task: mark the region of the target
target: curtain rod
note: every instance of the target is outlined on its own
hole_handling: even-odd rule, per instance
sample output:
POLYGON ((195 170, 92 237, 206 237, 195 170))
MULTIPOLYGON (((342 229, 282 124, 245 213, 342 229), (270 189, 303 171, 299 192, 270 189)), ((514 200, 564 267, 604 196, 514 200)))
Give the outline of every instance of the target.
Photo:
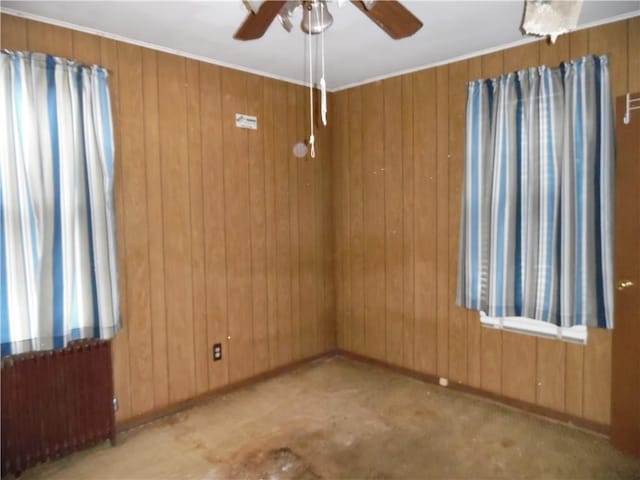
POLYGON ((72 58, 69 58, 57 55, 49 54, 45 52, 32 51, 26 50, 14 50, 3 48, 0 51, 0 52, 5 53, 10 55, 14 53, 35 54, 43 55, 61 59, 74 64, 80 67, 91 68, 95 66, 100 68, 106 71, 110 75, 113 73, 112 70, 105 67, 101 65, 96 63, 90 64, 80 62, 72 58))

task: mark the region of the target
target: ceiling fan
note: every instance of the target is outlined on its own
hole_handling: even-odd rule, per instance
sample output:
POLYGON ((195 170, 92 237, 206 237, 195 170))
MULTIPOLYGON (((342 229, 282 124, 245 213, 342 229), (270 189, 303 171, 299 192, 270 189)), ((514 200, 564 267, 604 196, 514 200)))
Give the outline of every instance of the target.
MULTIPOLYGON (((249 13, 245 20, 233 37, 238 40, 254 40, 262 37, 277 16, 283 28, 290 32, 293 27, 292 18, 297 10, 303 9, 301 29, 309 35, 307 43, 309 51, 310 134, 306 144, 300 142, 294 146, 294 155, 301 157, 305 156, 308 144, 311 157, 315 158, 314 113, 314 85, 311 35, 319 34, 322 64, 319 85, 321 100, 321 116, 323 125, 327 125, 327 108, 324 51, 324 31, 333 24, 333 18, 327 7, 328 0, 242 0, 249 13)), ((422 22, 396 0, 352 0, 350 1, 393 39, 401 39, 412 35, 422 28, 422 22)), ((335 0, 340 7, 349 0, 335 0)))
MULTIPOLYGON (((243 0, 250 12, 243 23, 233 36, 238 40, 254 40, 262 37, 275 18, 279 17, 280 22, 287 31, 291 31, 292 27, 291 17, 296 9, 303 7, 310 15, 303 15, 301 27, 304 32, 310 34, 318 34, 327 29, 333 23, 333 18, 329 12, 327 5, 327 0, 270 0, 262 2, 243 0)), ((400 3, 396 0, 350 0, 354 5, 389 35, 392 39, 400 39, 413 35, 423 26, 422 22, 400 3)), ((337 2, 340 7, 347 0, 338 0, 337 2)))

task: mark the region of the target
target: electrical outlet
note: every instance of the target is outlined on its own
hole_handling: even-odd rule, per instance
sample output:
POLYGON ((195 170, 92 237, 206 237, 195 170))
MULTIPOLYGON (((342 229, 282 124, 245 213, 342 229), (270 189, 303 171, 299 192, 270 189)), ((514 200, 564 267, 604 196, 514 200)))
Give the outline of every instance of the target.
POLYGON ((213 361, 218 361, 222 359, 222 348, 221 343, 217 343, 213 345, 213 361))

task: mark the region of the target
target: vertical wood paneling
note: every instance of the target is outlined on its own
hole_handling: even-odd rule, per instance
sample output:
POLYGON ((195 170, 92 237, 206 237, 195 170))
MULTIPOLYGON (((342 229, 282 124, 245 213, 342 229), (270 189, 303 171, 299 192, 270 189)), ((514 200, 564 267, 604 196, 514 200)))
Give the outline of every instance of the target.
POLYGON ((344 161, 349 162, 350 182, 350 234, 351 282, 351 318, 349 334, 351 349, 357 353, 365 354, 365 288, 364 284, 365 262, 364 250, 365 246, 364 227, 364 166, 363 162, 362 95, 362 89, 351 89, 348 96, 349 108, 349 155, 344 161))
POLYGON ((565 35, 553 46, 537 41, 538 61, 528 45, 416 74, 351 89, 331 97, 336 128, 317 132, 319 154, 316 159, 293 160, 291 148, 302 132, 308 133, 308 98, 301 88, 108 40, 2 14, 1 47, 16 50, 32 49, 103 65, 110 70, 116 146, 116 203, 123 330, 112 342, 115 387, 120 406, 118 421, 160 407, 257 372, 324 349, 334 342, 334 290, 331 235, 345 243, 334 268, 342 272, 341 335, 345 348, 497 392, 502 392, 531 401, 532 370, 536 403, 599 422, 609 422, 611 341, 609 333, 592 329, 587 347, 537 339, 532 361, 530 344, 523 358, 508 335, 478 327, 477 315, 454 306, 463 161, 465 82, 471 78, 495 76, 524 65, 549 64, 591 53, 610 53, 614 94, 640 90, 639 18, 565 35), (259 131, 237 131, 232 122, 238 106, 259 116, 259 131), (414 315, 426 307, 430 320, 414 329, 414 315), (211 344, 223 344, 223 360, 211 362, 211 344), (432 86, 422 102, 420 82, 426 79, 432 86), (504 367, 510 357, 520 376, 504 367))
MULTIPOLYGON (((267 298, 266 230, 265 187, 265 166, 264 137, 263 130, 251 131, 247 133, 249 137, 249 186, 251 229, 251 258, 252 270, 251 274, 252 286, 253 342, 254 372, 259 373, 265 371, 269 368, 269 348, 267 298)), ((259 119, 260 127, 264 126, 264 111, 263 107, 264 81, 262 77, 251 75, 247 81, 247 113, 255 116, 259 119)))
POLYGON ((376 358, 386 359, 386 307, 385 284, 385 222, 384 137, 384 94, 382 81, 362 86, 364 102, 362 106, 363 118, 367 120, 361 124, 363 137, 364 203, 364 257, 365 323, 365 342, 367 354, 376 358))
POLYGON ((71 30, 60 28, 52 25, 27 21, 27 47, 29 51, 39 52, 69 58, 73 55, 72 38, 72 34, 71 30))
POLYGON ((317 132, 318 158, 297 160, 291 153, 294 142, 303 138, 308 128, 308 98, 301 87, 106 39, 100 37, 2 14, 0 31, 3 49, 40 51, 106 67, 110 71, 116 159, 115 195, 123 330, 112 340, 114 386, 119 402, 118 421, 146 413, 327 348, 334 344, 332 239, 333 225, 331 206, 330 131, 317 132), (258 116, 258 131, 236 129, 234 113, 246 113, 258 116), (212 362, 212 344, 222 343, 223 360, 212 362))
POLYGON ((388 154, 398 149, 395 136, 387 131, 397 123, 397 102, 384 101, 384 111, 379 113, 380 89, 378 83, 355 87, 333 96, 336 111, 346 109, 349 122, 349 146, 337 133, 334 163, 349 162, 349 173, 346 181, 342 170, 334 174, 336 220, 342 222, 340 205, 348 201, 349 209, 346 225, 342 223, 336 241, 346 236, 341 230, 348 230, 350 269, 343 269, 344 256, 339 254, 337 268, 343 268, 341 282, 350 283, 350 297, 340 309, 351 312, 345 324, 345 348, 396 364, 393 346, 396 285, 389 276, 398 262, 402 262, 403 332, 403 365, 421 371, 427 371, 476 387, 602 423, 609 423, 611 342, 610 332, 591 329, 587 347, 480 327, 478 314, 455 306, 461 190, 464 164, 466 82, 471 79, 495 77, 507 72, 541 64, 556 66, 562 61, 593 53, 610 55, 614 94, 640 90, 640 19, 634 19, 575 32, 559 38, 556 44, 541 41, 384 81, 384 100, 397 82, 401 82, 401 102, 402 142, 400 154, 388 154), (400 260, 391 246, 393 226, 397 222, 394 193, 398 181, 392 175, 401 164, 403 170, 402 191, 403 256, 400 260), (375 227, 385 224, 385 287, 378 292, 370 274, 373 270, 371 261, 381 241, 375 227), (386 318, 386 352, 375 352, 356 343, 379 332, 379 318, 386 318), (385 189, 376 189, 372 173, 381 152, 385 159, 385 189), (363 321, 360 315, 364 255, 366 315, 363 321), (424 321, 422 309, 434 305, 435 327, 424 321), (374 135, 382 138, 375 152, 370 143, 374 135), (419 84, 430 76, 434 78, 427 88, 419 84), (412 318, 406 312, 413 308, 416 313, 414 330, 412 318), (382 295, 386 302, 376 304, 372 299, 382 295), (385 198, 386 209, 380 208, 380 198, 385 198), (433 184, 423 183, 433 175, 433 184))
POLYGON ((609 69, 611 81, 612 93, 614 98, 627 93, 629 58, 627 54, 628 42, 628 22, 618 22, 592 28, 588 32, 588 54, 609 54, 609 69))
POLYGON ((318 268, 320 273, 322 298, 320 304, 322 308, 318 326, 318 333, 317 337, 320 342, 316 353, 335 348, 335 292, 333 272, 335 268, 333 257, 333 250, 331 242, 332 233, 335 229, 331 207, 332 184, 330 180, 332 172, 330 158, 331 152, 329 146, 331 142, 331 131, 318 120, 319 161, 315 162, 319 188, 316 203, 320 212, 318 229, 319 251, 321 255, 321 263, 318 268), (323 176, 322 171, 329 174, 323 176))
MULTIPOLYGON (((291 295, 291 283, 289 258, 290 246, 289 178, 288 167, 287 129, 286 125, 281 124, 274 129, 274 134, 276 141, 275 158, 275 209, 277 266, 278 344, 278 364, 281 365, 291 361, 293 357, 292 340, 291 295)), ((274 90, 274 119, 285 119, 288 111, 287 85, 277 83, 274 90)))
POLYGON ((100 60, 100 38, 83 32, 76 31, 72 31, 72 41, 73 57, 77 62, 85 64, 99 64, 100 60))
POLYGON ((195 379, 193 327, 192 268, 189 175, 186 90, 186 62, 184 58, 166 54, 158 54, 159 114, 159 125, 162 166, 162 177, 163 195, 166 200, 163 205, 166 316, 168 335, 169 398, 172 403, 192 397, 195 392, 195 379))
MULTIPOLYGON (((19 17, 6 15, 3 14, 1 18, 0 39, 0 45, 2 49, 21 50, 28 50, 27 22, 25 19, 19 17)), ((100 58, 98 53, 96 60, 100 58)))
MULTIPOLYGON (((348 151, 348 129, 343 127, 335 131, 332 146, 332 160, 337 187, 334 192, 333 200, 335 227, 335 253, 337 261, 337 266, 335 274, 336 282, 336 301, 337 343, 339 348, 350 349, 351 345, 349 332, 351 323, 350 312, 350 269, 351 265, 349 235, 350 190, 349 185, 349 163, 343 160, 349 158, 348 151)), ((331 106, 333 114, 333 120, 339 125, 348 126, 348 118, 349 105, 347 91, 335 93, 331 106)))
POLYGON ((581 30, 570 33, 566 36, 569 40, 569 47, 570 55, 571 59, 574 59, 589 54, 589 30, 581 30))
POLYGON ((611 344, 612 338, 611 331, 593 328, 589 332, 589 339, 585 348, 584 367, 583 417, 599 423, 606 424, 610 422, 611 376, 611 344))
POLYGON ((558 66, 561 62, 566 61, 571 59, 570 48, 570 35, 563 35, 557 38, 556 43, 546 42, 536 42, 535 45, 537 45, 539 49, 538 55, 540 63, 552 67, 558 66))
POLYGON ((583 345, 567 344, 565 348, 566 361, 565 366, 565 412, 577 416, 583 416, 583 402, 584 380, 584 352, 585 348, 583 345))
POLYGON ((437 211, 436 198, 436 85, 435 70, 431 69, 412 75, 414 102, 419 108, 414 108, 414 128, 419 134, 414 136, 414 186, 415 212, 414 216, 415 254, 415 283, 421 287, 415 289, 414 352, 415 367, 418 371, 435 374, 437 369, 437 325, 435 313, 436 303, 436 260, 435 256, 436 242, 436 215, 437 211))
MULTIPOLYGON (((301 270, 300 287, 301 299, 300 303, 302 324, 301 329, 301 347, 303 355, 307 356, 312 354, 315 350, 315 333, 318 320, 318 310, 317 306, 318 298, 316 286, 317 277, 313 275, 315 268, 315 257, 314 238, 315 234, 313 210, 314 202, 314 166, 315 160, 311 159, 309 151, 306 156, 299 160, 298 170, 299 174, 299 211, 308 213, 299 218, 300 238, 300 266, 301 270)), ((298 125, 296 140, 301 142, 308 139, 309 123, 308 96, 307 90, 301 88, 298 93, 300 107, 296 114, 298 125)))
MULTIPOLYGON (((312 232, 310 244, 312 249, 311 260, 314 271, 322 272, 322 253, 320 249, 321 243, 320 235, 321 209, 318 200, 322 190, 322 185, 318 182, 313 181, 311 185, 310 192, 312 200, 310 212, 311 216, 311 232, 312 232)), ((321 347, 323 330, 320 325, 324 309, 323 298, 324 294, 322 274, 313 278, 314 314, 311 328, 313 332, 311 346, 312 348, 311 353, 317 353, 321 347)), ((316 144, 316 157, 314 158, 309 154, 309 167, 313 177, 317 179, 317 174, 321 164, 322 150, 316 144)), ((314 117, 314 133, 317 144, 320 135, 319 122, 314 117)), ((310 118, 310 105, 307 105, 309 101, 308 93, 307 91, 304 112, 305 110, 305 118, 310 118)), ((308 120, 307 132, 310 136, 310 125, 308 120)), ((317 112, 317 96, 316 101, 314 111, 317 112)))
POLYGON ((205 241, 207 335, 209 348, 216 343, 221 343, 223 350, 223 357, 221 361, 208 363, 209 387, 214 388, 227 384, 229 380, 227 285, 226 250, 225 237, 224 166, 222 123, 222 101, 221 68, 212 65, 200 64, 200 97, 202 140, 203 176, 203 201, 205 241))
POLYGON ((247 214, 250 210, 249 190, 248 137, 247 130, 236 128, 234 123, 235 113, 246 113, 247 103, 246 95, 247 85, 246 76, 237 71, 224 69, 222 73, 222 83, 223 99, 222 103, 224 167, 225 221, 226 244, 228 318, 234 320, 229 322, 229 373, 230 381, 237 381, 249 377, 253 372, 252 329, 252 304, 246 300, 251 298, 251 251, 250 220, 247 214))
POLYGON ((126 275, 128 290, 128 314, 129 350, 136 350, 136 355, 131 357, 129 365, 131 380, 131 414, 136 415, 154 408, 152 341, 150 312, 149 270, 146 187, 146 172, 144 142, 138 141, 145 136, 143 118, 135 113, 143 110, 142 67, 141 48, 125 44, 118 44, 118 65, 120 93, 119 103, 121 142, 122 185, 125 208, 121 213, 124 219, 126 265, 122 274, 126 275))
POLYGON ((443 66, 436 69, 436 91, 437 95, 436 112, 436 143, 437 147, 436 156, 436 194, 437 204, 436 269, 437 273, 436 282, 437 351, 437 374, 445 378, 449 376, 449 306, 451 302, 449 288, 449 259, 450 255, 449 234, 449 187, 448 183, 450 159, 449 150, 449 126, 448 121, 438 121, 449 117, 449 66, 443 66))
POLYGON ((628 91, 632 93, 640 92, 640 15, 628 20, 628 70, 629 74, 628 81, 628 91))
POLYGON ((277 366, 279 357, 278 346, 278 315, 277 252, 275 192, 275 150, 274 99, 276 81, 269 79, 264 79, 264 125, 263 129, 264 143, 265 178, 265 202, 266 236, 267 297, 267 317, 269 344, 269 363, 271 369, 277 366))
POLYGON ((144 48, 142 52, 143 72, 144 122, 145 130, 144 137, 147 180, 147 196, 149 267, 149 278, 151 306, 153 353, 154 396, 156 408, 165 407, 169 402, 168 391, 167 329, 165 311, 164 256, 162 197, 161 167, 159 145, 159 127, 157 61, 156 52, 144 48))
MULTIPOLYGON (((324 312, 320 323, 323 334, 323 341, 320 351, 336 349, 336 330, 335 317, 336 313, 334 272, 336 268, 334 250, 331 241, 335 226, 331 204, 334 188, 331 178, 332 174, 331 153, 330 148, 323 147, 321 157, 322 161, 319 165, 319 172, 326 171, 330 175, 320 175, 323 188, 321 198, 318 202, 322 209, 322 215, 323 221, 321 226, 322 236, 321 244, 323 252, 323 260, 324 302, 324 312)), ((322 145, 331 145, 333 130, 328 127, 321 127, 319 140, 322 145)))
POLYGON ((385 261, 386 283, 385 287, 386 297, 386 343, 387 361, 393 364, 402 365, 403 361, 403 228, 402 220, 403 214, 403 200, 402 183, 403 179, 402 146, 402 80, 399 76, 383 82, 384 100, 384 144, 385 218, 385 261))
MULTIPOLYGON (((467 311, 467 336, 468 352, 467 357, 468 379, 468 384, 481 389, 482 381, 482 332, 483 328, 479 322, 479 312, 467 311)), ((468 73, 468 79, 471 80, 477 79, 482 77, 482 57, 477 57, 469 60, 468 73)), ((458 255, 458 249, 454 253, 458 255)))
POLYGON ((565 343, 557 340, 553 340, 537 338, 537 352, 536 363, 533 367, 536 376, 535 381, 536 394, 535 403, 552 409, 558 411, 564 411, 565 405, 566 352, 565 343))
MULTIPOLYGON (((468 61, 462 61, 449 65, 449 142, 449 174, 448 183, 449 197, 448 201, 449 211, 449 293, 450 299, 455 299, 457 276, 457 267, 459 244, 459 219, 461 208, 461 196, 464 168, 465 122, 465 113, 466 83, 468 79, 468 61)), ((467 312, 450 301, 449 316, 449 378, 456 382, 467 382, 468 351, 467 344, 467 312)))
POLYGON ((292 325, 291 329, 292 347, 292 358, 296 360, 301 358, 301 344, 300 340, 301 330, 300 303, 300 253, 299 208, 298 165, 299 161, 293 154, 293 145, 297 142, 298 108, 298 87, 290 84, 287 88, 287 140, 285 144, 287 156, 290 198, 289 205, 290 231, 290 248, 288 258, 290 264, 291 292, 291 313, 292 325))
MULTIPOLYGON (((346 253, 345 225, 346 215, 341 209, 347 207, 348 203, 342 199, 347 196, 348 186, 345 173, 347 168, 343 162, 336 163, 336 158, 344 158, 346 131, 343 129, 335 135, 331 146, 332 180, 338 184, 334 194, 331 199, 334 220, 335 222, 333 251, 336 259, 336 265, 340 265, 335 269, 336 307, 336 341, 338 348, 346 349, 344 337, 345 325, 347 321, 345 309, 348 302, 345 297, 346 286, 348 281, 345 271, 348 267, 349 263, 346 253)), ((340 92, 328 98, 329 103, 328 108, 333 112, 334 118, 344 124, 346 123, 348 103, 342 99, 336 104, 335 96, 344 96, 346 92, 340 92)))
POLYGON ((413 76, 407 75, 402 77, 402 162, 403 176, 402 180, 403 202, 403 214, 402 218, 403 226, 403 292, 404 296, 403 315, 403 366, 407 368, 414 368, 415 362, 415 347, 414 343, 415 333, 415 242, 414 229, 415 225, 414 152, 414 91, 413 76))
POLYGON ((187 96, 187 112, 189 175, 191 226, 193 319, 194 326, 193 332, 196 391, 199 394, 208 391, 209 378, 208 369, 209 357, 206 311, 206 279, 203 194, 202 141, 200 103, 200 79, 199 62, 187 59, 186 64, 187 96))
MULTIPOLYGON (((347 211, 346 215, 337 216, 337 202, 342 188, 333 186, 333 179, 341 175, 346 178, 345 174, 348 169, 348 165, 335 163, 335 158, 340 155, 335 155, 333 150, 338 142, 332 138, 340 132, 333 132, 333 129, 327 128, 331 148, 328 153, 327 161, 331 166, 331 175, 327 180, 330 191, 328 195, 331 202, 329 217, 334 225, 328 230, 333 231, 332 244, 328 245, 330 259, 329 272, 334 276, 328 283, 333 289, 334 313, 336 321, 328 323, 333 326, 333 336, 334 348, 338 348, 338 345, 344 344, 344 313, 339 314, 338 310, 343 308, 348 302, 343 297, 339 303, 338 295, 345 290, 345 283, 341 273, 338 269, 338 231, 340 231, 340 238, 344 239, 344 230, 341 225, 348 216, 349 201, 340 203, 347 211), (342 320, 337 319, 342 315, 342 320), (339 307, 338 303, 344 304, 339 307)), ((327 95, 327 108, 334 113, 336 105, 332 95, 327 95)), ((340 271, 351 263, 346 259, 340 261, 340 271)), ((344 256, 346 251, 342 243, 342 255, 344 256)), ((345 137, 347 132, 343 130, 345 137)), ((342 120, 346 120, 345 115, 342 120)))
MULTIPOLYGON (((126 271, 126 250, 123 195, 122 180, 122 165, 120 148, 121 142, 121 131, 119 122, 114 124, 114 139, 116 147, 114 152, 115 172, 115 210, 117 234, 118 256, 119 280, 120 308, 122 323, 122 329, 112 342, 112 347, 114 386, 119 402, 119 409, 115 416, 119 420, 132 416, 131 405, 130 389, 131 381, 129 368, 130 356, 128 343, 129 337, 128 312, 127 306, 128 302, 126 271)), ((100 63, 111 72, 110 79, 110 86, 113 119, 119 119, 121 115, 119 105, 119 84, 117 72, 118 54, 116 41, 101 38, 101 58, 100 63)), ((40 24, 29 23, 29 31, 32 32, 37 29, 40 24)))

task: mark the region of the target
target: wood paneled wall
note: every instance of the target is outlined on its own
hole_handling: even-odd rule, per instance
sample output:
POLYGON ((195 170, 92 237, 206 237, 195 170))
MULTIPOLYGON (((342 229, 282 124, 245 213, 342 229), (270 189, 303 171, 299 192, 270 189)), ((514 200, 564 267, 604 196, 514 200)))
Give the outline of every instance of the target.
POLYGON ((317 159, 295 160, 290 149, 306 133, 307 101, 301 87, 107 39, 3 14, 1 18, 1 48, 46 52, 104 66, 110 70, 117 159, 116 185, 122 316, 125 328, 113 342, 116 393, 120 404, 118 421, 144 414, 334 347, 335 336, 343 349, 604 424, 609 423, 611 336, 607 331, 591 330, 587 347, 481 328, 476 314, 455 306, 460 200, 464 154, 466 81, 541 64, 551 65, 589 53, 610 53, 614 96, 640 89, 640 18, 563 35, 554 46, 542 41, 330 94, 332 127, 320 134, 317 159), (236 130, 233 116, 237 111, 259 116, 259 131, 236 130), (223 361, 211 362, 211 345, 223 343, 223 361))
POLYGON ((337 338, 339 347, 363 355, 545 407, 607 425, 610 418, 611 332, 591 329, 587 347, 545 339, 482 328, 476 313, 456 307, 455 300, 461 191, 464 159, 466 82, 540 64, 552 65, 590 53, 609 53, 614 96, 640 90, 640 17, 562 36, 554 46, 542 41, 337 92, 333 96, 333 160, 336 245, 337 338))
POLYGON ((297 160, 291 152, 295 142, 303 139, 308 129, 307 98, 302 87, 147 49, 125 43, 3 14, 1 18, 1 48, 44 52, 106 67, 110 72, 116 143, 116 206, 123 329, 113 341, 115 387, 120 407, 116 418, 120 421, 162 408, 222 386, 333 348, 335 336, 332 248, 333 236, 328 132, 320 130, 316 158, 297 160), (236 129, 234 113, 258 115, 258 131, 236 129), (223 344, 223 361, 212 362, 212 343, 223 344))

